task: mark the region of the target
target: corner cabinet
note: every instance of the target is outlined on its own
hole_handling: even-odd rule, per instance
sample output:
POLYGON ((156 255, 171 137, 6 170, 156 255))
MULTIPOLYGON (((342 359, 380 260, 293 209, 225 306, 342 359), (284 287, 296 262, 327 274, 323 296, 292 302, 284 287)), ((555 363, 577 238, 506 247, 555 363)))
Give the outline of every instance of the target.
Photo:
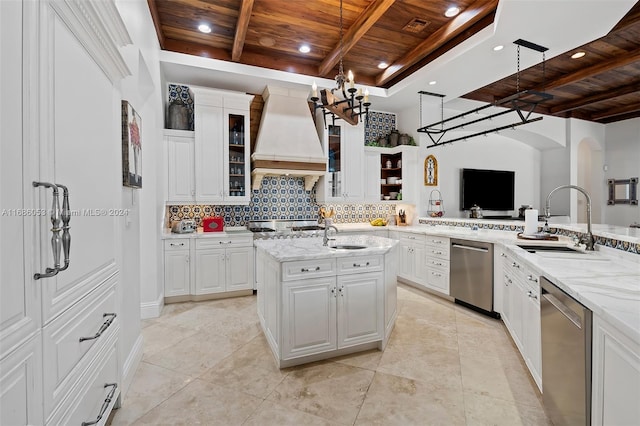
POLYGON ((317 189, 317 202, 322 203, 356 202, 364 200, 364 125, 361 121, 356 127, 345 123, 334 125, 329 125, 321 131, 324 151, 327 156, 327 173, 319 179, 317 189))
POLYGON ((250 123, 250 103, 254 96, 244 94, 197 87, 190 87, 194 94, 195 116, 194 121, 195 131, 165 130, 165 139, 167 147, 168 180, 167 203, 210 203, 230 205, 237 204, 250 204, 250 140, 248 131, 250 123))
POLYGON ((364 147, 364 174, 367 178, 364 182, 365 202, 374 202, 385 201, 384 196, 389 196, 389 203, 403 203, 416 204, 419 197, 419 191, 418 146, 403 146, 393 147, 395 148, 364 147))

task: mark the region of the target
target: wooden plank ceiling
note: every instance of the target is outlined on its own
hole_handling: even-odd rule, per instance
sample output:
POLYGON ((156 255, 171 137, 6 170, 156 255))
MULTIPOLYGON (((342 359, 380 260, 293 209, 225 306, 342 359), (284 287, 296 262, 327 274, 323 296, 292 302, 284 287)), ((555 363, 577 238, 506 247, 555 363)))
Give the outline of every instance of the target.
MULTIPOLYGON (((147 0, 162 49, 250 65, 331 79, 336 75, 340 56, 340 0, 147 0), (209 34, 201 33, 197 28, 202 22, 212 27, 209 34), (302 43, 310 47, 310 53, 298 52, 302 43)), ((452 3, 448 0, 343 0, 343 41, 342 45, 344 69, 354 71, 357 83, 387 88, 392 86, 493 22, 498 0, 459 0, 455 3, 463 10, 457 17, 449 18, 443 14, 452 3), (382 61, 390 65, 385 70, 377 67, 382 61)), ((520 72, 520 89, 544 89, 555 98, 540 105, 535 112, 565 117, 573 117, 604 123, 640 116, 640 97, 638 91, 640 84, 640 1, 607 36, 545 62, 545 84, 540 65, 520 72), (575 60, 568 56, 577 51, 587 52, 583 58, 575 60)), ((490 102, 514 94, 517 78, 513 75, 465 95, 470 99, 490 102)))
MULTIPOLYGON (((553 99, 540 104, 534 111, 544 114, 568 118, 576 118, 595 122, 608 123, 640 117, 640 2, 637 2, 622 20, 605 36, 546 61, 544 65, 544 74, 542 63, 520 72, 520 91, 529 89, 543 91, 553 95, 553 99), (584 52, 585 56, 575 59, 570 57, 577 52, 584 52)), ((466 94, 465 98, 486 102, 493 102, 516 92, 517 74, 508 77, 466 94)))

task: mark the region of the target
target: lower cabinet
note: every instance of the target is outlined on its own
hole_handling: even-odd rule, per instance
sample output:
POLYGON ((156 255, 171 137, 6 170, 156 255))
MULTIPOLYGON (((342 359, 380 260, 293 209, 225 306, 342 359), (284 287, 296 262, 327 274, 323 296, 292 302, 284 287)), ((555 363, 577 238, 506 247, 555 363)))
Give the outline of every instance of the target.
POLYGON ((502 260, 502 301, 501 316, 513 340, 520 352, 537 386, 542 390, 541 334, 539 293, 539 274, 525 265, 513 255, 503 251, 501 256, 502 260))
POLYGON ((283 300, 283 359, 287 359, 350 347, 356 345, 382 340, 384 331, 383 278, 382 271, 344 276, 334 276, 287 282, 284 287, 283 300))
POLYGON ((165 270, 165 298, 180 296, 183 301, 185 296, 201 296, 243 290, 253 290, 254 282, 254 260, 253 240, 251 235, 233 236, 223 235, 199 237, 194 239, 184 238, 165 240, 164 250, 165 270))
POLYGON ((592 370, 592 425, 596 426, 605 425, 636 425, 640 424, 640 368, 640 345, 598 316, 594 314, 593 319, 592 370))

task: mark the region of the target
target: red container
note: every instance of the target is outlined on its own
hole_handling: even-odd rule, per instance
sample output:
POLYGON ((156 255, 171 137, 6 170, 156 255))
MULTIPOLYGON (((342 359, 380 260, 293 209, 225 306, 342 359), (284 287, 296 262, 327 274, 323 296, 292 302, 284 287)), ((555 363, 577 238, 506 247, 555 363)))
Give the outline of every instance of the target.
POLYGON ((203 220, 203 232, 222 232, 224 227, 224 222, 222 217, 204 217, 203 220))

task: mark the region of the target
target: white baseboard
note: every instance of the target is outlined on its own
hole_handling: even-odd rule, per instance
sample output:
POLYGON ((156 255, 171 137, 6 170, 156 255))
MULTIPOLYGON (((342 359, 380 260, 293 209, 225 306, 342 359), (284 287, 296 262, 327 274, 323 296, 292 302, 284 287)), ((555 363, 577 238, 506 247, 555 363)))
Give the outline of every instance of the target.
POLYGON ((140 314, 142 319, 156 318, 160 316, 162 309, 164 305, 164 296, 162 293, 157 300, 152 302, 142 302, 140 305, 140 314))
POLYGON ((123 366, 123 374, 121 384, 121 393, 120 400, 124 399, 132 382, 134 376, 140 362, 141 362, 143 355, 143 337, 141 333, 137 339, 123 366))

